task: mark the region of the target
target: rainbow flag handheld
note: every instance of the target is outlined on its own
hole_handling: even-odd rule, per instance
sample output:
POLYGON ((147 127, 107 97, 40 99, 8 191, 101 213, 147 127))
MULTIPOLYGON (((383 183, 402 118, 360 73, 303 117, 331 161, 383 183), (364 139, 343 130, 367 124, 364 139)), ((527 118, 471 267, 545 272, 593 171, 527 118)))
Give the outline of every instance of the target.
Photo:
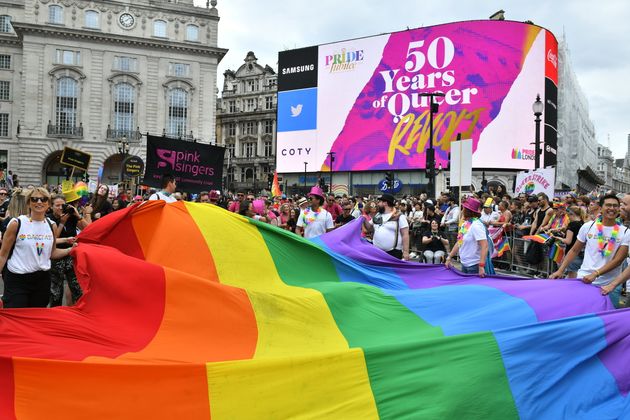
POLYGON ((549 240, 551 236, 547 234, 542 233, 540 234, 523 236, 523 239, 532 241, 543 244, 549 240))
POLYGON ((274 175, 272 187, 271 191, 272 195, 272 197, 275 197, 282 196, 282 192, 281 192, 279 183, 278 178, 277 171, 274 171, 274 175))
POLYGON ((85 294, 74 308, 0 310, 0 418, 128 419, 273 419, 306 418, 371 419, 429 418, 454 419, 630 418, 630 364, 630 312, 614 308, 597 287, 574 280, 515 279, 497 276, 482 278, 434 266, 399 261, 360 239, 361 220, 310 241, 216 207, 196 203, 151 201, 115 212, 90 225, 79 237, 80 244, 73 252, 76 272, 85 294))
POLYGON ((503 235, 503 237, 500 243, 497 247, 497 253, 498 257, 501 257, 505 252, 509 252, 510 250, 509 242, 507 237, 505 236, 507 235, 503 235))

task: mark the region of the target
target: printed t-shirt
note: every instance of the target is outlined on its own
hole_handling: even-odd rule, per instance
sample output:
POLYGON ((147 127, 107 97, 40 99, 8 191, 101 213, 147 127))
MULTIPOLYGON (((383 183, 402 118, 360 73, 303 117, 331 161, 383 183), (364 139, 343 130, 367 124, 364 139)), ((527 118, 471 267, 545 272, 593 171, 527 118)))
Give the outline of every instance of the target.
MULTIPOLYGON (((613 258, 619 247, 624 246, 629 246, 630 242, 630 232, 625 226, 620 226, 619 233, 611 254, 605 258, 599 250, 598 237, 598 232, 594 220, 584 224, 580 229, 578 236, 578 240, 585 244, 584 253, 584 259, 582 265, 579 270, 577 276, 581 278, 594 272, 602 267, 613 258)), ((614 278, 620 274, 622 269, 621 264, 618 267, 600 276, 593 281, 593 285, 605 285, 611 282, 614 278)), ((604 242, 608 242, 615 226, 603 226, 603 230, 604 242)))

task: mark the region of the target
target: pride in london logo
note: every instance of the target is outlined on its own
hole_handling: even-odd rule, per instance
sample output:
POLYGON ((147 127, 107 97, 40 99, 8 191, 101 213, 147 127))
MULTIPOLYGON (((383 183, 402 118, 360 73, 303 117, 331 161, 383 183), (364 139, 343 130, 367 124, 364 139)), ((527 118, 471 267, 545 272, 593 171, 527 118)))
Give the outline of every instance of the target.
POLYGON ((513 148, 512 151, 511 158, 514 160, 534 160, 535 158, 535 151, 533 150, 527 149, 523 149, 513 148))
POLYGON ((351 71, 355 69, 357 65, 364 60, 364 50, 358 50, 342 48, 340 51, 336 51, 331 54, 325 56, 325 67, 329 69, 330 73, 351 71))

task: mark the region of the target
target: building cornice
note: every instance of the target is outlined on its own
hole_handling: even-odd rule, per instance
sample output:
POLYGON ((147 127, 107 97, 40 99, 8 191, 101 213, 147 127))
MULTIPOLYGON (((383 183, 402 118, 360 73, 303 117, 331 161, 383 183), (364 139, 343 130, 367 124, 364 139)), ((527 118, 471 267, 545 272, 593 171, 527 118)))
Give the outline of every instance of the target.
POLYGON ((175 51, 189 54, 209 56, 217 57, 219 63, 228 51, 227 49, 188 43, 137 37, 91 31, 74 29, 65 27, 57 27, 40 25, 17 22, 12 22, 13 27, 19 38, 22 42, 25 34, 39 35, 49 38, 53 38, 83 40, 105 43, 110 43, 136 47, 175 51))

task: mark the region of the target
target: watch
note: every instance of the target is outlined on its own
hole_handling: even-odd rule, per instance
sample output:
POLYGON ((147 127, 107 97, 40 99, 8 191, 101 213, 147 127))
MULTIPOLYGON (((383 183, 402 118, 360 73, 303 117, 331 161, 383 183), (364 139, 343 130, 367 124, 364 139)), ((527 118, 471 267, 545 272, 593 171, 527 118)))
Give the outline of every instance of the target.
POLYGON ((122 13, 119 18, 119 22, 122 27, 126 29, 129 29, 134 26, 135 20, 135 19, 132 14, 126 13, 122 13))

